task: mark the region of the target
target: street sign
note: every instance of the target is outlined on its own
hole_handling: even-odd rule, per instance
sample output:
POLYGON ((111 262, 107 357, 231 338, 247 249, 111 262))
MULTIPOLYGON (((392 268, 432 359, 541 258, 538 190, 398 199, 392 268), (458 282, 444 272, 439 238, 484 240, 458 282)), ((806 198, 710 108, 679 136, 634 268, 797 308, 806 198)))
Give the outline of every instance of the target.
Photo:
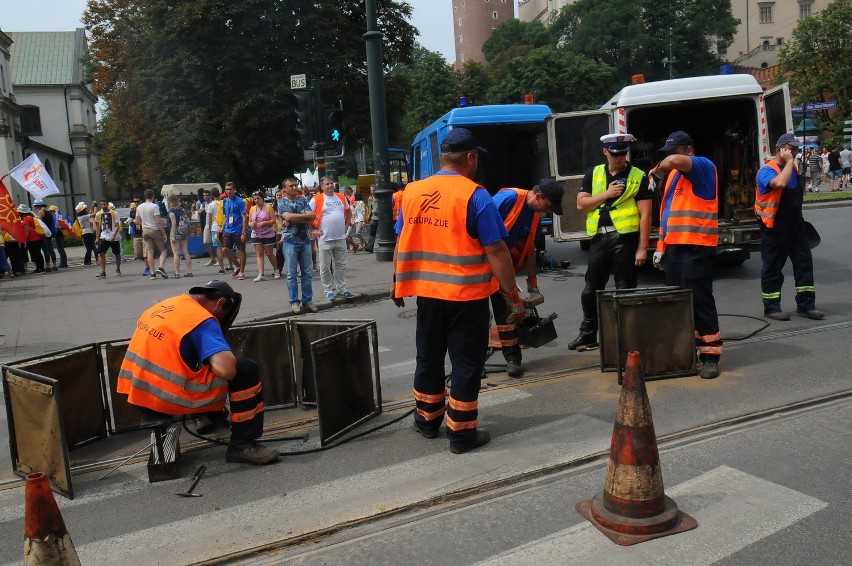
POLYGON ((299 89, 303 89, 307 87, 306 78, 306 74, 299 74, 297 75, 291 75, 290 77, 291 85, 291 89, 294 90, 299 89))
POLYGON ((791 106, 791 112, 801 113, 804 111, 820 110, 833 109, 837 107, 836 101, 832 100, 833 101, 826 101, 822 102, 810 103, 803 105, 797 105, 791 106))

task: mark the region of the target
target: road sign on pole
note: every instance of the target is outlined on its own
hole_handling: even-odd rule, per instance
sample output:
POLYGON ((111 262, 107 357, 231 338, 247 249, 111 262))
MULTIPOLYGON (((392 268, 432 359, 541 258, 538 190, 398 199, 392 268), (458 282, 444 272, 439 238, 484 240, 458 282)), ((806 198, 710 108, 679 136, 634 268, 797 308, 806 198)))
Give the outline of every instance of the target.
POLYGON ((291 86, 291 90, 303 89, 307 88, 306 75, 304 74, 299 74, 290 76, 291 86))

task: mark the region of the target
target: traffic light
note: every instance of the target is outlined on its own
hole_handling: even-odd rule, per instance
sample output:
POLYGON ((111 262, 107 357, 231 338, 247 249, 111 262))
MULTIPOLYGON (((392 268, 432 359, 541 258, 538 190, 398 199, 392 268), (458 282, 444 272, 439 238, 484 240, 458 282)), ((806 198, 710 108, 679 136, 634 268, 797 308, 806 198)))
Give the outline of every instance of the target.
POLYGON ((341 148, 344 143, 346 131, 344 121, 344 115, 342 110, 333 106, 327 106, 323 108, 324 126, 324 130, 325 134, 324 143, 334 149, 341 148))
POLYGON ((293 108, 289 116, 294 129, 297 142, 303 149, 307 149, 313 146, 314 142, 314 99, 313 92, 308 90, 301 90, 289 95, 289 100, 290 104, 293 108))

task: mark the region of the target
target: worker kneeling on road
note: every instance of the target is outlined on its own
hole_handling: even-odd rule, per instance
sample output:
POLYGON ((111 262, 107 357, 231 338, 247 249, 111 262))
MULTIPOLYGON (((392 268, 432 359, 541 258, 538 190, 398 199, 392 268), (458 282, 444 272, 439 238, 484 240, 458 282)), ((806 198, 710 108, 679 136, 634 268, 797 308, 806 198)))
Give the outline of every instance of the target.
POLYGON ((230 442, 226 454, 227 461, 260 465, 273 462, 279 458, 279 452, 255 442, 262 435, 264 405, 259 369, 255 361, 245 358, 237 360, 223 335, 238 314, 242 297, 225 282, 214 280, 203 286, 191 288, 188 293, 161 301, 144 312, 138 321, 120 370, 117 387, 118 392, 127 394, 129 403, 155 412, 173 415, 194 414, 221 410, 229 396, 232 422, 230 442))

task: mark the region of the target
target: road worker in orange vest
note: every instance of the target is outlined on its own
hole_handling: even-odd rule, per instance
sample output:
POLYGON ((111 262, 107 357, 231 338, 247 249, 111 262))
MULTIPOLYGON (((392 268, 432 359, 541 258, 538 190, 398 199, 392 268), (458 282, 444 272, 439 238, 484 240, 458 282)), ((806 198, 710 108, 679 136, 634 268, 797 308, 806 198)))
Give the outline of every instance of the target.
POLYGON ((490 442, 489 431, 478 429, 478 394, 487 351, 489 326, 489 297, 499 289, 510 303, 508 321, 515 322, 523 315, 524 308, 515 279, 511 256, 504 240, 507 236, 505 226, 488 192, 471 179, 478 167, 480 149, 470 131, 454 127, 441 143, 441 170, 429 178, 408 184, 395 227, 398 239, 394 255, 394 282, 390 295, 396 305, 402 307, 406 296, 417 296, 416 365, 414 380, 415 413, 413 428, 426 438, 438 438, 440 425, 446 413, 446 429, 451 451, 460 455, 490 442), (452 364, 451 383, 448 403, 444 372, 444 360, 447 353, 452 364))
MULTIPOLYGON (((514 188, 503 188, 492 197, 508 233, 506 243, 510 250, 515 272, 519 273, 524 270, 527 276, 527 292, 540 294, 537 281, 535 241, 539 228, 541 213, 550 211, 562 216, 562 200, 564 189, 561 183, 551 179, 543 179, 531 191, 514 188)), ((491 304, 501 344, 501 350, 506 362, 507 374, 511 377, 519 377, 524 374, 521 366, 522 356, 516 325, 507 321, 508 311, 507 304, 498 291, 491 295, 491 304)))
POLYGON ((144 312, 137 323, 119 373, 117 392, 127 394, 129 403, 159 414, 174 415, 195 414, 222 410, 227 396, 230 403, 232 425, 230 442, 226 454, 226 461, 259 465, 273 462, 279 458, 279 452, 256 442, 262 434, 264 405, 259 369, 253 360, 235 358, 223 334, 237 316, 242 298, 226 282, 214 280, 203 286, 191 288, 188 293, 161 301, 144 312))
POLYGON ((755 212, 760 222, 761 236, 760 248, 762 261, 761 276, 762 297, 765 317, 785 322, 791 316, 781 310, 781 290, 784 278, 782 270, 789 257, 793 268, 797 314, 815 320, 824 319, 824 313, 815 307, 815 293, 812 252, 809 245, 806 225, 802 213, 802 205, 804 196, 802 180, 796 168, 795 157, 802 143, 792 134, 786 133, 779 137, 776 144, 776 156, 762 167, 757 174, 758 189, 755 201, 755 212))
POLYGON ((718 179, 715 165, 707 158, 695 155, 693 139, 684 131, 675 131, 669 135, 661 151, 669 153, 652 172, 655 180, 661 175, 665 175, 660 218, 659 237, 653 259, 654 266, 665 270, 665 284, 692 290, 696 346, 703 365, 699 375, 705 379, 717 378, 720 373, 718 364, 722 351, 722 343, 715 300, 713 294, 713 264, 718 238, 718 179))

